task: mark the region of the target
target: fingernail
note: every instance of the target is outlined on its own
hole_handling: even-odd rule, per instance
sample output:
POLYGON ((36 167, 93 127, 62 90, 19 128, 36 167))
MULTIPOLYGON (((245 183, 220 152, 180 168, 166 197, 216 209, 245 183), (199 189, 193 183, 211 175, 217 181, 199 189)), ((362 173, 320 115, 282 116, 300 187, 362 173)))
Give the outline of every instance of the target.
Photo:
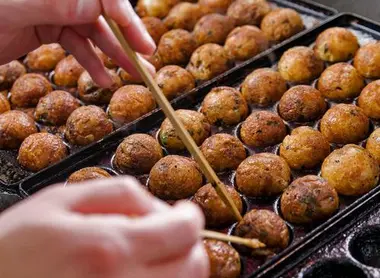
POLYGON ((136 15, 134 15, 137 25, 141 34, 142 34, 143 38, 149 45, 151 52, 150 54, 153 54, 155 51, 157 47, 153 39, 148 32, 145 26, 140 18, 136 15))

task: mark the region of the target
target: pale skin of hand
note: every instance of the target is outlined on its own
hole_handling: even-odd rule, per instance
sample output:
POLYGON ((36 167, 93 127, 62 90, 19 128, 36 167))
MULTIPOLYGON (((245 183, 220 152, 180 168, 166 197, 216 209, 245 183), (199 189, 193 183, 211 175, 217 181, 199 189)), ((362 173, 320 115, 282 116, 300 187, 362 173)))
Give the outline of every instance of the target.
POLYGON ((208 259, 200 239, 200 233, 204 225, 203 215, 196 206, 189 203, 180 203, 172 208, 156 199, 143 189, 133 178, 122 178, 94 181, 66 187, 59 185, 43 191, 6 211, 0 215, 0 277, 17 278, 29 277, 34 278, 133 278, 172 278, 176 277, 187 278, 208 278, 208 259))
MULTIPOLYGON (((120 25, 125 36, 135 51, 143 55, 152 55, 156 47, 154 42, 147 32, 142 22, 136 14, 128 0, 0 0, 0 57, 0 64, 4 64, 18 58, 35 49, 41 45, 58 42, 67 50, 75 56, 82 66, 86 68, 97 84, 103 87, 111 86, 112 82, 95 52, 93 44, 97 45, 100 49, 120 66, 137 78, 138 74, 101 15, 105 13, 120 25)), ((151 64, 143 60, 149 71, 154 74, 155 69, 151 64)))

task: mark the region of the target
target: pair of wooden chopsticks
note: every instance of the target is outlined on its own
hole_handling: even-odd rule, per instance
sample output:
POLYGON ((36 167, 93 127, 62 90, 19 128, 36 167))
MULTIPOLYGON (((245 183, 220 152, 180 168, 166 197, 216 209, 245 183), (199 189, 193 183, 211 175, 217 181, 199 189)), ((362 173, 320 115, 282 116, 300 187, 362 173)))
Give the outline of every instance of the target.
MULTIPOLYGON (((181 122, 177 117, 173 108, 143 64, 137 54, 130 46, 128 42, 125 38, 116 22, 104 14, 104 17, 115 36, 118 40, 134 66, 140 74, 143 80, 148 87, 166 116, 171 122, 180 138, 197 163, 198 163, 203 173, 211 184, 213 184, 218 194, 224 203, 233 211, 234 215, 238 221, 242 220, 242 216, 228 193, 224 184, 220 180, 209 164, 188 132, 181 122)), ((249 239, 232 236, 230 236, 220 233, 204 230, 202 234, 203 238, 209 238, 241 244, 253 248, 257 248, 266 247, 263 243, 255 239, 249 239)))

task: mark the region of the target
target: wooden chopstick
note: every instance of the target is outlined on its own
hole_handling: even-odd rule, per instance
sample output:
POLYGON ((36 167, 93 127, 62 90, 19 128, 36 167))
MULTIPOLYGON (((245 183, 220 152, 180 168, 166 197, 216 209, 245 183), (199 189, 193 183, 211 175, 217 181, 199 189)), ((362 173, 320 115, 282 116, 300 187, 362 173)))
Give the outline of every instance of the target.
POLYGON ((257 239, 244 238, 240 237, 227 235, 222 233, 215 232, 213 231, 203 230, 202 233, 202 237, 205 238, 213 239, 221 241, 234 243, 237 244, 246 246, 253 249, 263 248, 267 246, 266 245, 257 239))
POLYGON ((219 196, 222 200, 232 211, 238 221, 242 220, 242 216, 228 193, 224 184, 220 180, 209 164, 188 132, 181 122, 177 117, 173 108, 141 61, 136 52, 132 49, 122 33, 118 25, 110 18, 104 14, 104 17, 115 36, 118 40, 134 66, 140 74, 143 80, 148 87, 166 116, 171 122, 177 133, 189 152, 190 152, 195 160, 199 165, 203 173, 207 179, 215 188, 219 196))

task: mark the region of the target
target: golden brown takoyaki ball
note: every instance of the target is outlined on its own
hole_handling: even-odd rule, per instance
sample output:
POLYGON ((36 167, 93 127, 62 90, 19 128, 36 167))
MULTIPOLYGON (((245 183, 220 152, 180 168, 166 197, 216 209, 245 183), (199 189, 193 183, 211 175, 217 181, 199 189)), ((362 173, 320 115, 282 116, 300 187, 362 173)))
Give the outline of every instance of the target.
POLYGON ((254 25, 259 26, 262 20, 271 10, 270 4, 265 0, 237 0, 232 3, 228 9, 227 15, 235 19, 237 26, 248 25, 254 25))
POLYGON ((88 167, 79 170, 75 172, 70 175, 67 182, 68 184, 79 183, 91 180, 109 178, 113 177, 107 172, 107 171, 101 168, 97 167, 88 167))
POLYGON ((117 67, 117 66, 113 60, 104 53, 97 47, 95 47, 95 51, 98 56, 101 60, 106 68, 111 69, 116 69, 117 67))
POLYGON ((191 57, 190 62, 187 67, 187 70, 194 76, 196 80, 203 81, 209 80, 226 71, 231 68, 233 64, 223 47, 217 44, 205 44, 195 50, 191 57))
POLYGON ((154 17, 163 18, 167 16, 169 12, 176 4, 180 2, 180 0, 138 0, 136 7, 136 11, 139 16, 142 17, 150 16, 154 17))
POLYGON ((241 87, 241 91, 244 97, 249 104, 261 107, 266 107, 280 100, 283 95, 287 90, 287 84, 286 82, 279 73, 269 68, 263 69, 257 69, 247 76, 243 83, 241 87))
POLYGON ((240 132, 240 136, 243 142, 249 146, 254 147, 266 147, 275 145, 279 143, 283 140, 287 133, 287 129, 284 123, 281 118, 277 115, 271 112, 265 111, 259 111, 257 112, 253 112, 242 124, 240 132))
MULTIPOLYGON (((252 238, 258 239, 266 245, 265 250, 276 253, 287 247, 289 243, 289 231, 287 226, 284 220, 280 218, 277 214, 271 211, 267 210, 261 210, 253 209, 245 215, 235 228, 234 235, 241 237, 253 239, 252 238)), ((249 252, 255 254, 255 250, 249 249, 249 252)))
POLYGON ((174 99, 176 97, 186 93, 190 91, 195 88, 195 80, 193 76, 186 70, 180 67, 175 65, 167 66, 160 69, 156 74, 155 78, 156 82, 161 89, 165 96, 170 100, 174 99))
POLYGON ((173 7, 166 18, 164 19, 164 23, 168 29, 184 29, 189 31, 193 30, 196 23, 202 17, 203 13, 201 9, 200 5, 194 3, 182 2, 173 7))
POLYGON ((20 146, 24 139, 30 135, 38 132, 36 125, 32 117, 23 112, 15 110, 11 110, 0 115, 0 149, 16 149, 20 146))
POLYGON ((288 221, 295 224, 307 224, 327 219, 337 211, 339 207, 339 197, 334 187, 330 185, 327 181, 320 177, 311 175, 296 179, 296 180, 286 189, 281 198, 281 211, 284 218, 288 221))
POLYGON ((125 174, 148 174, 156 162, 157 163, 163 156, 163 152, 161 147, 159 143, 152 136, 145 134, 133 134, 124 139, 122 143, 118 147, 114 159, 114 165, 125 174))
POLYGON ((345 144, 351 143, 355 143, 359 142, 367 137, 369 130, 370 126, 370 122, 368 118, 362 109, 354 105, 348 104, 338 104, 327 111, 321 120, 320 129, 322 133, 330 143, 345 144))
POLYGON ((219 241, 207 239, 203 241, 205 249, 207 253, 209 260, 210 275, 209 278, 236 278, 240 277, 241 273, 241 265, 239 253, 230 245, 227 243, 219 241))
POLYGON ((148 16, 149 17, 143 17, 142 20, 143 23, 148 32, 153 39, 156 44, 158 44, 161 38, 168 30, 168 29, 164 23, 163 21, 156 17, 152 17, 148 16))
POLYGON ((79 101, 69 93, 65 91, 54 91, 44 96, 46 97, 41 98, 36 108, 35 115, 35 119, 38 121, 48 125, 54 125, 56 126, 65 125, 68 118, 74 110, 80 107, 79 101))
POLYGON ((156 104, 152 94, 146 87, 139 85, 126 85, 115 92, 110 102, 108 112, 113 121, 120 125, 132 122, 142 116, 156 108, 156 104))
POLYGON ((291 178, 291 171, 287 163, 283 158, 271 153, 261 153, 259 154, 255 154, 249 157, 242 162, 237 169, 236 174, 236 188, 242 193, 249 197, 272 196, 279 194, 289 185, 291 178))
POLYGON ((228 36, 225 44, 225 48, 229 56, 234 60, 242 61, 247 60, 255 56, 269 47, 268 41, 262 31, 258 28, 254 26, 245 25, 245 26, 235 28, 228 36))
POLYGON ((327 182, 335 188, 339 194, 350 196, 355 196, 364 194, 368 192, 378 184, 379 176, 379 167, 378 163, 367 150, 359 146, 350 144, 334 151, 327 157, 322 166, 322 177, 327 180, 327 182))
POLYGON ((189 60, 193 52, 196 48, 196 42, 192 34, 185 30, 181 29, 174 29, 164 34, 161 38, 157 49, 157 53, 161 59, 163 65, 182 65, 186 64, 189 60))
POLYGON ((365 86, 365 80, 358 72, 354 67, 349 64, 345 63, 338 63, 329 67, 323 72, 318 81, 317 87, 324 97, 333 100, 342 100, 357 97, 365 86))
POLYGON ((267 37, 269 41, 276 42, 280 42, 285 40, 300 32, 305 29, 302 18, 298 12, 292 9, 286 8, 279 8, 268 13, 263 19, 261 23, 261 29, 267 37))
POLYGON ((377 80, 372 82, 365 87, 362 91, 359 97, 358 102, 359 107, 363 109, 364 113, 369 117, 377 120, 380 119, 380 80, 377 80))
POLYGON ((26 70, 25 66, 21 63, 16 60, 4 65, 0 65, 0 90, 6 90, 10 89, 16 80, 23 75, 26 74, 26 70))
POLYGON ((149 189, 154 195, 162 199, 169 200, 175 200, 187 198, 193 195, 202 186, 203 178, 199 168, 195 161, 189 158, 173 155, 169 155, 158 161, 151 170, 149 180, 149 189))
MULTIPOLYGON (((193 200, 196 204, 200 206, 205 216, 206 220, 206 225, 209 227, 223 227, 231 224, 235 222, 235 217, 231 210, 220 198, 215 189, 211 184, 207 184, 199 189, 195 194, 193 200)), ((229 195, 238 209, 239 212, 242 213, 243 207, 242 199, 236 190, 232 187, 226 185, 226 190, 229 195)))
POLYGON ((144 84, 144 81, 141 80, 141 78, 136 78, 138 77, 133 76, 129 73, 123 69, 121 67, 118 72, 120 77, 122 81, 125 85, 139 85, 144 84))
POLYGON ((83 102, 91 104, 95 104, 100 105, 109 103, 113 95, 119 88, 123 86, 122 80, 121 79, 114 70, 107 70, 107 71, 113 82, 110 88, 101 88, 95 83, 90 75, 87 71, 83 72, 78 81, 78 91, 79 97, 83 102))
POLYGON ((47 133, 36 133, 27 137, 23 142, 20 147, 18 155, 18 161, 21 166, 30 171, 37 172, 45 168, 62 160, 68 155, 68 151, 66 146, 60 137, 47 133))
POLYGON ((286 121, 297 122, 305 122, 312 121, 317 119, 325 113, 327 105, 321 93, 316 89, 310 86, 302 85, 298 85, 300 86, 295 86, 290 89, 283 95, 281 99, 278 107, 280 116, 286 121))
POLYGON ((75 56, 69 55, 58 63, 55 69, 54 76, 54 83, 59 86, 66 87, 76 87, 77 85, 78 80, 80 76, 85 70, 74 57, 75 56))
POLYGON ((60 61, 65 58, 66 54, 65 50, 57 43, 43 45, 28 54, 26 60, 29 68, 35 71, 49 71, 54 69, 58 63, 60 61))
POLYGON ((338 27, 334 27, 326 30, 319 35, 317 39, 314 47, 314 51, 317 57, 324 61, 331 62, 342 62, 347 61, 353 58, 360 46, 358 40, 354 34, 350 31, 344 28, 338 27))
POLYGON ((367 78, 380 78, 380 42, 376 42, 374 43, 370 43, 360 48, 356 53, 354 60, 354 65, 355 67, 361 75, 367 78))
POLYGON ((10 110, 11 108, 10 104, 7 98, 7 97, 2 94, 0 94, 0 114, 1 114, 10 110))
POLYGON ((224 14, 226 13, 228 8, 234 0, 199 0, 199 2, 198 2, 201 7, 203 13, 217 13, 224 14))
MULTIPOLYGON (((205 139, 209 136, 210 132, 210 125, 203 114, 195 111, 189 110, 178 110, 175 112, 178 118, 183 124, 198 146, 202 144, 205 139)), ((185 146, 177 134, 172 124, 169 119, 165 119, 161 126, 159 134, 159 138, 162 145, 172 151, 181 151, 185 149, 185 146)))
POLYGON ((366 148, 377 161, 380 165, 380 128, 378 128, 371 134, 366 143, 366 148))
POLYGON ((294 47, 286 51, 281 58, 278 65, 278 69, 280 73, 284 79, 290 82, 299 83, 307 83, 318 77, 324 69, 324 65, 323 61, 316 57, 312 49, 308 47, 298 46, 299 47, 294 47))
POLYGON ((43 76, 39 74, 30 73, 22 76, 16 80, 12 87, 10 100, 13 106, 25 108, 29 107, 33 107, 37 105, 39 99, 43 97, 53 90, 51 85, 49 81, 43 76))
POLYGON ((113 131, 113 126, 107 117, 106 113, 100 108, 96 106, 91 105, 89 106, 83 106, 75 110, 69 117, 66 124, 66 129, 65 136, 68 141, 72 144, 81 146, 90 144, 99 140, 113 131))
POLYGON ((160 56, 157 52, 156 53, 148 58, 147 61, 153 65, 155 67, 156 71, 157 71, 163 67, 164 65, 160 56))
POLYGON ((216 172, 220 172, 228 170, 233 170, 237 168, 241 162, 245 159, 247 154, 243 144, 241 143, 239 139, 231 135, 222 133, 218 133, 206 139, 201 146, 201 150, 204 156, 211 166, 216 172))
POLYGON ((215 13, 213 14, 209 14, 202 17, 197 23, 194 28, 193 34, 198 46, 203 45, 207 43, 214 43, 218 44, 223 45, 229 33, 233 30, 234 26, 234 20, 226 16, 219 14, 215 13))
POLYGON ((325 158, 329 155, 330 151, 330 146, 327 140, 319 131, 315 130, 310 127, 302 126, 304 127, 299 127, 293 130, 291 134, 285 137, 280 147, 280 154, 287 162, 291 168, 296 170, 303 169, 311 169, 321 164, 325 158))
POLYGON ((201 111, 206 117, 209 123, 216 125, 233 125, 238 123, 246 118, 248 114, 249 109, 247 103, 239 91, 231 87, 222 86, 214 88, 207 94, 203 101, 201 111))

